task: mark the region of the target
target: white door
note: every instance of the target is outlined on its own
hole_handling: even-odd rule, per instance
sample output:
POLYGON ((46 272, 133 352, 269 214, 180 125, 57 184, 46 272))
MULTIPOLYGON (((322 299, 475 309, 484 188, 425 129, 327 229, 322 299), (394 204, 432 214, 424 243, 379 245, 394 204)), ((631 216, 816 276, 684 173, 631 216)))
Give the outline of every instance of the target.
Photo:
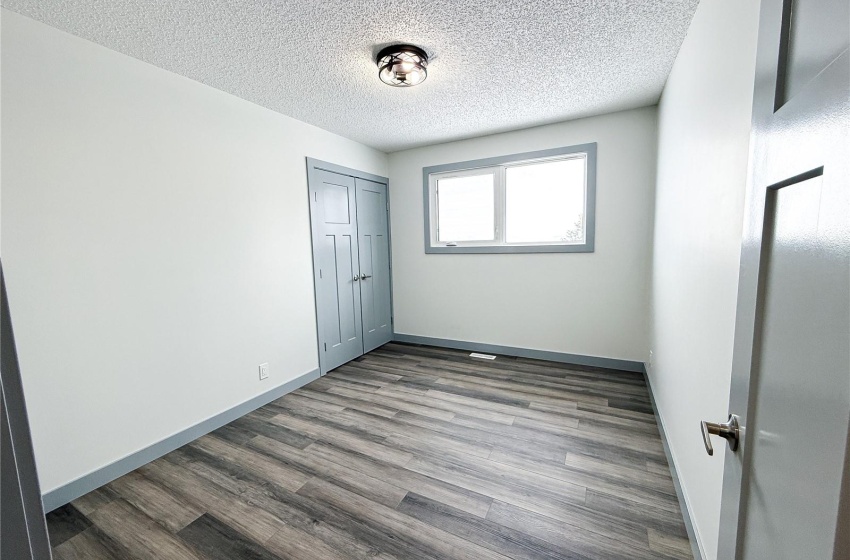
MULTIPOLYGON (((847 559, 846 536, 849 531, 847 496, 848 424, 850 420, 850 177, 850 3, 846 0, 762 0, 751 143, 751 169, 740 274, 730 410, 740 421, 740 447, 726 455, 719 549, 720 559, 820 560, 847 559)), ((711 432, 723 431, 724 427, 713 425, 711 432)), ((733 439, 734 430, 725 431, 733 439)))

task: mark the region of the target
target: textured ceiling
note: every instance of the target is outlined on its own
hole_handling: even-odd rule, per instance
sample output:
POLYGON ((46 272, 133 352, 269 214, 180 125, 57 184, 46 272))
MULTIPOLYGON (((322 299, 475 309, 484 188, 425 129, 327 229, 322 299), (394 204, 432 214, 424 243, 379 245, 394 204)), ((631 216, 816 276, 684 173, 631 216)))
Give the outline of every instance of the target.
POLYGON ((653 104, 657 101, 699 0, 228 0, 3 0, 2 6, 68 32, 309 123, 388 152, 421 145, 509 130, 653 104), (425 48, 432 57, 427 81, 415 88, 393 88, 380 83, 373 57, 380 47, 397 42, 409 42, 425 48))

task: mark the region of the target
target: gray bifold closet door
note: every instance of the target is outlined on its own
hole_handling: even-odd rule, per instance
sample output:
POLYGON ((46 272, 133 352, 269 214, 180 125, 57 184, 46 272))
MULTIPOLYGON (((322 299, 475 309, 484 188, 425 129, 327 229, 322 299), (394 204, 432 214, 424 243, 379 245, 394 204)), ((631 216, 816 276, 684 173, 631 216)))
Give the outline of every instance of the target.
POLYGON ((308 164, 314 269, 320 360, 322 374, 392 340, 392 323, 387 184, 320 168, 311 160, 308 164))

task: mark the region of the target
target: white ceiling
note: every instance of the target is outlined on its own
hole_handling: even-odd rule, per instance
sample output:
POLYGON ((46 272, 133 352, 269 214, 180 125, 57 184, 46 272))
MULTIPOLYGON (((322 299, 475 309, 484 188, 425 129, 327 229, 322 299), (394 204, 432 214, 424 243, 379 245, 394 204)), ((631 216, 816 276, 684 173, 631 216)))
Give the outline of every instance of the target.
POLYGON ((2 6, 84 38, 325 129, 388 152, 418 146, 654 104, 659 97, 699 0, 68 0, 3 0, 2 6), (393 88, 380 83, 373 57, 380 47, 397 42, 409 42, 425 48, 433 58, 426 82, 414 88, 393 88))

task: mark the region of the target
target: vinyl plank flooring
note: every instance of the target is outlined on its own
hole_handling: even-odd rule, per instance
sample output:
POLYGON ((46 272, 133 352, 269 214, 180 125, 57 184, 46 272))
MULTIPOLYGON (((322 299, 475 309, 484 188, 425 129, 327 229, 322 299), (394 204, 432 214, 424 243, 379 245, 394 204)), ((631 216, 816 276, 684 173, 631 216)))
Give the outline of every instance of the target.
POLYGON ((681 513, 678 507, 661 507, 638 502, 619 496, 591 489, 587 491, 585 504, 588 508, 617 517, 623 518, 627 517, 665 536, 673 536, 687 539, 687 533, 681 523, 681 513))
MULTIPOLYGON (((408 401, 394 400, 393 405, 397 409, 422 415, 445 420, 451 420, 454 416, 454 412, 417 404, 408 401)), ((386 403, 391 400, 384 396, 374 396, 378 394, 376 392, 371 395, 362 393, 358 391, 345 388, 332 388, 326 392, 344 397, 357 398, 369 402, 379 404, 386 407, 386 403)))
POLYGON ((333 462, 321 459, 304 451, 295 449, 263 436, 258 436, 250 442, 251 448, 266 453, 271 457, 281 462, 289 464, 304 471, 312 474, 311 478, 320 478, 352 492, 359 494, 377 503, 393 508, 397 507, 408 491, 386 481, 365 474, 355 477, 350 476, 350 470, 333 462))
POLYGON ((691 550, 689 542, 686 537, 675 537, 664 534, 650 528, 648 531, 651 550, 672 558, 691 558, 691 550))
POLYGON ((395 510, 381 506, 356 495, 329 484, 314 480, 298 491, 303 495, 313 497, 330 504, 341 510, 358 517, 369 523, 373 523, 392 533, 393 539, 405 542, 404 549, 398 552, 414 557, 430 558, 456 558, 460 560, 509 560, 505 555, 487 549, 395 510))
POLYGON ((55 511, 46 518, 57 560, 221 559, 366 560, 550 560, 691 559, 689 542, 643 377, 628 372, 500 356, 494 361, 477 360, 462 351, 392 342, 55 511))
POLYGON ((177 560, 202 560, 203 556, 153 520, 124 500, 118 499, 99 509, 92 515, 92 519, 103 532, 126 548, 134 558, 141 560, 155 560, 166 558, 177 560))
MULTIPOLYGON (((233 493, 228 493, 225 488, 200 475, 191 468, 178 465, 166 460, 161 459, 139 469, 144 475, 165 487, 187 502, 214 515, 235 529, 259 542, 263 542, 273 536, 279 528, 279 520, 272 515, 240 500, 233 500, 233 493)), ((219 479, 224 477, 222 473, 216 472, 219 479)))
POLYGON ((400 409, 395 408, 380 406, 358 398, 345 397, 325 392, 313 391, 306 387, 301 389, 299 393, 308 398, 327 402, 340 405, 348 409, 358 410, 362 412, 367 412, 372 414, 389 418, 393 417, 400 409))
POLYGON ((486 519, 504 526, 512 527, 542 540, 595 560, 657 560, 658 556, 646 546, 626 544, 608 535, 588 531, 558 520, 500 501, 494 501, 486 519))
POLYGON ((358 436, 349 431, 338 430, 302 419, 284 415, 279 415, 269 420, 271 422, 304 432, 314 439, 335 445, 371 456, 377 456, 390 463, 403 466, 412 458, 411 454, 397 450, 382 444, 383 438, 374 438, 367 434, 358 436))
POLYGON ((66 541, 88 529, 92 524, 88 517, 83 514, 72 504, 68 504, 57 509, 47 514, 48 530, 51 543, 55 546, 66 541))
POLYGON ((492 498, 477 492, 471 491, 443 480, 431 477, 406 469, 396 467, 365 456, 357 456, 323 444, 318 443, 311 446, 306 451, 326 458, 339 464, 344 465, 362 474, 372 473, 377 477, 395 485, 423 495, 458 509, 479 517, 485 517, 492 502, 492 498))
POLYGON ((54 543, 53 560, 125 560, 131 557, 128 550, 114 541, 97 528, 93 526, 58 545, 54 543))
POLYGON ((316 441, 296 431, 290 430, 278 425, 273 424, 267 421, 280 413, 276 409, 275 413, 265 417, 261 420, 255 417, 248 415, 234 421, 231 425, 236 425, 255 436, 262 435, 299 449, 304 449, 316 441))
POLYGON ((409 493, 398 507, 399 511, 448 532, 494 551, 500 552, 515 560, 581 560, 585 557, 553 545, 515 529, 473 516, 439 502, 414 493, 409 493))
POLYGON ((477 418, 487 422, 494 422, 509 425, 513 423, 515 416, 504 412, 478 408, 424 395, 418 392, 407 389, 392 386, 383 388, 375 394, 389 396, 394 403, 408 402, 429 407, 433 409, 444 410, 457 415, 462 415, 477 418))
MULTIPOLYGON (((266 542, 266 548, 275 554, 277 558, 288 560, 346 560, 353 557, 351 553, 351 548, 337 548, 317 538, 284 524, 276 534, 266 542)), ((377 554, 368 556, 369 560, 389 560, 394 558, 386 554, 376 553, 377 554)))
POLYGON ((210 487, 215 488, 212 496, 223 497, 234 505, 234 512, 224 511, 216 507, 210 510, 220 519, 225 520, 222 515, 229 516, 227 523, 254 539, 278 550, 298 551, 305 547, 312 550, 322 550, 329 546, 337 550, 345 550, 347 557, 356 560, 395 560, 393 556, 375 547, 373 543, 364 541, 364 534, 357 521, 346 516, 325 504, 312 501, 278 486, 270 485, 237 466, 231 465, 212 456, 206 455, 201 459, 190 463, 186 467, 192 471, 190 476, 205 479, 210 487), (281 538, 281 534, 297 539, 302 545, 288 547, 282 542, 273 543, 281 538), (258 527, 251 525, 256 520, 258 527))
POLYGON ((204 514, 180 531, 178 535, 183 541, 189 544, 206 558, 213 560, 231 560, 235 558, 250 560, 276 560, 278 557, 260 544, 253 541, 235 530, 229 525, 208 514, 204 514))
POLYGON ((202 510, 175 498, 171 493, 136 472, 133 472, 110 483, 109 488, 143 513, 156 521, 172 532, 178 532, 203 514, 202 510))
POLYGON ((95 511, 100 507, 109 503, 119 497, 116 493, 110 490, 108 486, 103 486, 73 501, 73 505, 78 511, 85 515, 89 515, 95 511))
POLYGON ((491 455, 490 460, 571 484, 620 496, 627 497, 636 502, 656 507, 676 511, 677 507, 675 494, 667 494, 665 491, 646 486, 641 482, 642 478, 609 474, 605 474, 571 466, 547 463, 498 450, 491 455))
POLYGON ((278 461, 276 461, 243 446, 238 447, 226 441, 210 436, 205 436, 189 444, 193 447, 243 466, 247 470, 271 483, 275 484, 292 491, 296 491, 311 478, 311 477, 278 461))

